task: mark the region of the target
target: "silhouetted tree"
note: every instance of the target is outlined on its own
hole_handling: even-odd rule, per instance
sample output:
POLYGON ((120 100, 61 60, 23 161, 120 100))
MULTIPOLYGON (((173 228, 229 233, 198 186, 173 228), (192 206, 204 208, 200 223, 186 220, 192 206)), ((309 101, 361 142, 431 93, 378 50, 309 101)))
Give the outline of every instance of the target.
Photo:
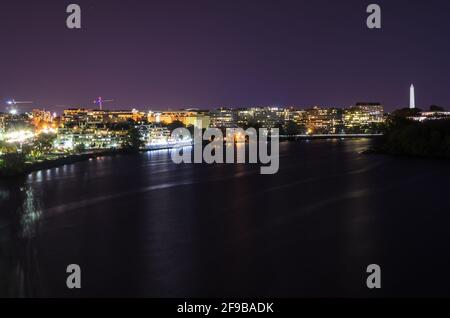
POLYGON ((144 143, 141 139, 141 138, 139 130, 135 127, 131 127, 128 131, 123 145, 123 148, 129 151, 139 151, 144 145, 144 143))
POLYGON ((418 115, 422 110, 418 108, 411 109, 409 108, 401 108, 403 109, 394 110, 396 111, 392 112, 391 117, 410 117, 418 115))
POLYGON ((7 153, 2 156, 1 165, 0 167, 1 169, 2 174, 11 175, 17 174, 23 172, 25 167, 25 155, 22 153, 17 152, 13 152, 11 153, 7 153))
POLYGON ((78 154, 82 153, 86 151, 86 145, 83 143, 76 145, 74 149, 75 153, 79 153, 78 154))
POLYGON ((446 110, 443 107, 435 105, 431 105, 429 109, 430 111, 437 112, 442 112, 446 110))
POLYGON ((386 131, 377 148, 382 151, 387 153, 428 157, 450 157, 450 120, 446 119, 436 120, 431 120, 423 122, 418 122, 402 117, 391 117, 386 127, 386 131))
POLYGON ((299 125, 293 121, 288 121, 285 126, 284 129, 285 134, 288 135, 297 135, 301 134, 301 130, 299 125))
POLYGON ((53 148, 53 144, 55 139, 56 139, 56 135, 54 134, 40 134, 36 139, 34 142, 32 146, 31 155, 34 157, 40 157, 46 154, 50 153, 53 148))

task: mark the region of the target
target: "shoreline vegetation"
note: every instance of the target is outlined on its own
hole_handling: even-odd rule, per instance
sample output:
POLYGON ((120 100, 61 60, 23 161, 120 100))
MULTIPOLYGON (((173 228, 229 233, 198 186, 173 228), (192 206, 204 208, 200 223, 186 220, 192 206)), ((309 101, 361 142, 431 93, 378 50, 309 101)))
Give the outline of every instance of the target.
POLYGON ((410 118, 415 116, 422 111, 419 109, 401 109, 391 114, 386 122, 383 134, 366 153, 374 153, 408 157, 446 159, 450 159, 450 119, 444 118, 433 120, 418 121, 410 118))
POLYGON ((84 161, 101 156, 112 156, 122 154, 130 154, 135 152, 124 150, 104 150, 100 151, 95 151, 87 153, 73 154, 68 154, 57 156, 55 158, 34 162, 25 162, 20 156, 20 154, 14 154, 3 160, 9 161, 9 163, 0 168, 0 178, 11 178, 25 175, 36 171, 54 168, 68 164, 84 161))
POLYGON ((3 160, 9 163, 0 167, 0 178, 13 178, 25 175, 36 171, 49 169, 84 161, 100 157, 104 157, 120 155, 126 155, 135 154, 143 152, 162 150, 169 150, 174 147, 160 147, 158 148, 152 148, 136 150, 137 149, 116 149, 96 150, 88 152, 56 155, 52 158, 34 162, 26 162, 22 155, 15 153, 3 160))

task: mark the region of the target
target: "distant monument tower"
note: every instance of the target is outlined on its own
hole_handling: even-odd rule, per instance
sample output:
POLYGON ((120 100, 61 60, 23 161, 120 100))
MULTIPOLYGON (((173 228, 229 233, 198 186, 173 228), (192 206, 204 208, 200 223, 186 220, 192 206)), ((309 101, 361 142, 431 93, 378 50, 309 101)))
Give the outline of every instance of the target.
POLYGON ((410 109, 415 109, 415 92, 414 85, 411 85, 410 90, 410 109))

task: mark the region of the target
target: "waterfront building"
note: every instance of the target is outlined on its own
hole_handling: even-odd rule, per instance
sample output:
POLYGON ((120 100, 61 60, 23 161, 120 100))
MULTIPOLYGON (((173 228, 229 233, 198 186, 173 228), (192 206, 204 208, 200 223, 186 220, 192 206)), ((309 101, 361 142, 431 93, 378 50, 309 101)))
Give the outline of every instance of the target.
POLYGON ((344 110, 343 122, 347 133, 359 133, 370 132, 371 129, 384 122, 384 107, 379 103, 357 103, 355 106, 345 109, 344 110))
POLYGON ((170 131, 166 127, 162 127, 154 124, 142 124, 137 127, 140 133, 141 139, 144 143, 146 147, 150 147, 156 145, 164 145, 169 143, 171 135, 170 131))
POLYGON ((343 113, 341 109, 335 108, 327 108, 316 106, 311 109, 306 110, 303 120, 309 134, 315 134, 340 133, 342 129, 343 123, 343 113))
MULTIPOLYGON (((128 118, 125 125, 122 125, 124 119, 119 122, 111 122, 107 117, 103 123, 91 122, 84 123, 83 125, 66 125, 58 129, 57 137, 55 144, 56 148, 63 150, 72 150, 79 146, 87 150, 94 150, 117 149, 123 147, 129 133, 130 123, 131 118, 128 118)), ((143 123, 132 124, 139 132, 140 138, 146 146, 167 144, 170 137, 170 131, 165 127, 158 125, 143 123)))
POLYGON ((105 125, 90 124, 80 127, 60 128, 58 131, 55 143, 56 148, 64 150, 73 150, 79 145, 88 150, 101 149, 112 149, 121 147, 128 131, 124 129, 120 130, 115 130, 105 125))

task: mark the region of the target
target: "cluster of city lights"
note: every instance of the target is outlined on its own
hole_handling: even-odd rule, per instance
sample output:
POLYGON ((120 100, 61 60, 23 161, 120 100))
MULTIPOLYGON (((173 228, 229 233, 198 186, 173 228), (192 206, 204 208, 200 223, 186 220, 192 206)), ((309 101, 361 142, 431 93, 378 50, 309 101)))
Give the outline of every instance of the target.
POLYGON ((46 127, 46 126, 41 129, 40 133, 47 134, 55 134, 57 133, 57 129, 52 127, 46 127))
POLYGON ((4 138, 7 143, 19 143, 21 144, 26 142, 34 138, 35 137, 34 133, 28 130, 21 130, 19 131, 15 131, 9 132, 5 134, 4 138))

